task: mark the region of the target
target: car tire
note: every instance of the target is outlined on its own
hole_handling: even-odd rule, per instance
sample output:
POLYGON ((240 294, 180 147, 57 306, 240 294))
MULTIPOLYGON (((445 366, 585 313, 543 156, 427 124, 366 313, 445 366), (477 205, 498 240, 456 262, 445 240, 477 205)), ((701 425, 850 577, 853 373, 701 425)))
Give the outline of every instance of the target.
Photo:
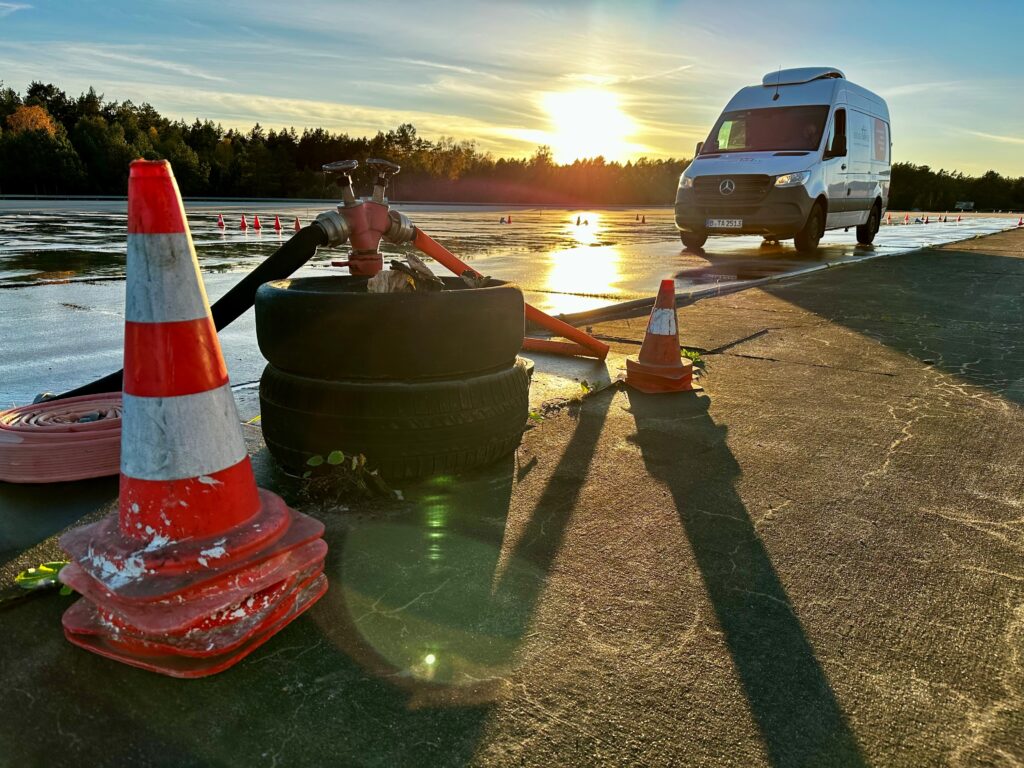
POLYGON ((856 226, 856 238, 858 243, 864 245, 871 245, 880 227, 880 207, 876 204, 872 208, 867 222, 863 225, 856 226))
POLYGON ((688 250, 697 251, 702 249, 707 240, 707 235, 702 235, 691 233, 680 232, 680 239, 684 247, 688 250))
POLYGON ((533 363, 519 359, 503 370, 474 376, 428 381, 329 381, 290 374, 268 364, 260 382, 261 423, 267 447, 279 464, 296 475, 305 472, 309 458, 339 450, 348 455, 365 454, 369 468, 378 470, 386 480, 400 480, 429 474, 452 473, 489 463, 517 449, 528 419, 528 399, 533 363))
POLYGON ((816 203, 811 210, 803 228, 794 237, 796 250, 801 253, 809 254, 817 251, 824 229, 824 217, 821 204, 816 203))
POLYGON ((485 288, 471 288, 460 278, 443 278, 447 290, 430 292, 368 293, 366 277, 332 276, 273 281, 263 284, 256 293, 255 310, 258 345, 265 358, 277 369, 318 379, 414 380, 469 375, 511 366, 522 346, 524 334, 524 300, 520 288, 497 281, 485 288))

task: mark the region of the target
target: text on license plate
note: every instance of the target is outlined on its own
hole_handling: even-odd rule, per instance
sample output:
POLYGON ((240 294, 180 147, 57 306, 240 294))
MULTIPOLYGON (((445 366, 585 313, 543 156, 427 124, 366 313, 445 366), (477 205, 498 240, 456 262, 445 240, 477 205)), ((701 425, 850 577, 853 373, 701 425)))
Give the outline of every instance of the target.
POLYGON ((725 219, 711 218, 706 220, 706 227, 710 229, 721 229, 742 228, 743 224, 742 219, 725 219))

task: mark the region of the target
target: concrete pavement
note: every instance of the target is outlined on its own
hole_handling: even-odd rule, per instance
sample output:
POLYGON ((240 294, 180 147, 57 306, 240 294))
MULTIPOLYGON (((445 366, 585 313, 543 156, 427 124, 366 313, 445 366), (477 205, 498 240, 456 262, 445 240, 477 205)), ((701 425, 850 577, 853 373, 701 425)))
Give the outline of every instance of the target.
MULTIPOLYGON (((1020 525, 1024 480, 1024 232, 1011 232, 956 245, 858 264, 687 306, 678 312, 683 345, 707 349, 706 395, 644 396, 613 387, 557 411, 529 430, 516 457, 479 473, 403 488, 407 501, 312 508, 327 523, 329 593, 314 609, 233 670, 203 681, 173 681, 127 668, 77 650, 62 640, 58 618, 70 599, 51 594, 0 611, 1 765, 597 765, 828 766, 1013 765, 1024 762, 1024 531, 1020 525)), ((31 546, 115 489, 100 482, 72 514, 58 491, 0 491, 4 512, 3 576, 57 554, 52 538, 31 546)), ((595 325, 620 355, 636 352, 646 321, 642 318, 595 325)), ((297 490, 276 474, 251 427, 248 435, 262 479, 298 501, 297 490)))

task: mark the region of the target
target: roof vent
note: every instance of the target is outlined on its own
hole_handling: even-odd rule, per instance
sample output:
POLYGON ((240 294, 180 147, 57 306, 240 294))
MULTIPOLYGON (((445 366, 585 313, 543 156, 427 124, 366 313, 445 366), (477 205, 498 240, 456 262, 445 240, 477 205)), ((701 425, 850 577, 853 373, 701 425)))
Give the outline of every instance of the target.
POLYGON ((846 79, 844 74, 840 69, 825 67, 808 67, 780 70, 766 74, 762 80, 762 86, 769 87, 804 83, 820 79, 839 78, 846 79))

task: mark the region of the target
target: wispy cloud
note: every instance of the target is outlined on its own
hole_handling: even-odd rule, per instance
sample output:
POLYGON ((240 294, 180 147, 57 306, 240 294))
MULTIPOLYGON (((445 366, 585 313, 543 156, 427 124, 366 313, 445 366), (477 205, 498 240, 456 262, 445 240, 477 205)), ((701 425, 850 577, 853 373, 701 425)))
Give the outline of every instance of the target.
POLYGON ((566 80, 579 80, 597 85, 609 86, 623 84, 628 84, 665 78, 693 68, 694 64, 687 64, 666 70, 644 75, 624 75, 620 76, 608 75, 577 74, 571 73, 562 77, 566 80))
POLYGON ((965 130, 966 133, 982 138, 997 142, 1011 144, 1017 144, 1024 145, 1024 137, 1018 135, 1013 136, 994 134, 972 130, 965 130))
POLYGON ((3 18, 19 11, 33 9, 32 5, 22 3, 0 2, 0 18, 3 18))
POLYGON ((119 52, 102 48, 77 46, 67 49, 71 52, 98 58, 166 72, 209 81, 225 81, 225 78, 208 74, 190 66, 176 62, 140 56, 133 52, 119 52))

